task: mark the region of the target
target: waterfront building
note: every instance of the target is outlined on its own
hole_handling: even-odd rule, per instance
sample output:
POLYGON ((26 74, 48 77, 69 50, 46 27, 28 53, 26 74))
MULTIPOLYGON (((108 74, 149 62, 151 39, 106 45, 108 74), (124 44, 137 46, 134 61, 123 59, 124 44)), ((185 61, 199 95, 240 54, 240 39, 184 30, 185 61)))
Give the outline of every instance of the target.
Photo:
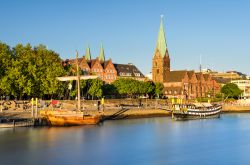
MULTIPOLYGON (((115 81, 116 79, 121 78, 131 78, 137 80, 142 81, 146 80, 144 76, 136 66, 130 63, 128 64, 119 64, 115 63, 115 65, 112 61, 112 59, 106 60, 105 59, 105 55, 103 45, 101 44, 100 52, 99 56, 95 59, 92 59, 91 56, 90 48, 88 46, 85 53, 82 58, 78 58, 78 62, 80 70, 81 70, 84 75, 96 75, 102 80, 106 83, 111 83, 115 81)), ((72 72, 75 72, 76 60, 77 59, 68 59, 62 62, 64 66, 73 66, 72 68, 72 72)))
POLYGON ((131 63, 127 64, 114 64, 114 65, 116 69, 118 78, 130 78, 140 81, 145 81, 145 77, 137 67, 131 63))
POLYGON ((243 98, 248 99, 250 98, 250 80, 233 80, 230 82, 235 84, 243 91, 242 96, 243 98))
POLYGON ((246 75, 241 73, 242 72, 232 71, 229 71, 225 72, 211 72, 212 77, 219 78, 234 80, 241 79, 243 79, 247 76, 246 75))
POLYGON ((206 97, 213 96, 220 91, 220 86, 212 76, 208 73, 201 73, 203 72, 196 73, 195 71, 183 70, 178 70, 170 71, 170 57, 165 36, 163 24, 163 19, 161 18, 160 28, 159 30, 157 42, 154 55, 152 61, 152 78, 154 82, 158 82, 163 83, 164 87, 164 95, 170 98, 174 97, 179 98, 193 99, 199 97, 206 97))

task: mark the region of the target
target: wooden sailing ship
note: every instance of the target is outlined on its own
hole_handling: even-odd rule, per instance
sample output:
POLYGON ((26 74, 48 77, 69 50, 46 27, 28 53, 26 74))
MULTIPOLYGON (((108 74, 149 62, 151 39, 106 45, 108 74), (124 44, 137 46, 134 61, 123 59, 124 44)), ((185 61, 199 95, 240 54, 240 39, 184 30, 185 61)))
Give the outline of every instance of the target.
MULTIPOLYGON (((78 54, 77 52, 76 62, 77 72, 77 76, 72 76, 74 77, 72 78, 77 80, 77 87, 78 91, 77 100, 77 111, 57 110, 58 111, 52 110, 44 110, 40 112, 40 115, 46 118, 48 122, 51 126, 64 126, 83 125, 89 125, 98 124, 101 120, 101 116, 99 115, 87 115, 84 113, 80 111, 81 104, 80 103, 80 79, 94 79, 98 77, 96 76, 82 76, 80 77, 79 73, 78 54)), ((61 81, 66 81, 69 79, 64 79, 61 81)))

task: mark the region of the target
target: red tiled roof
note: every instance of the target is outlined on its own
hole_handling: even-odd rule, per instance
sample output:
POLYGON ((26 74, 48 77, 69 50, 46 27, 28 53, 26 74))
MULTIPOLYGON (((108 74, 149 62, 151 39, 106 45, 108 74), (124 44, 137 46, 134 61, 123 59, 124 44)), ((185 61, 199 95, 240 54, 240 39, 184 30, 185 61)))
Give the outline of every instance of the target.
POLYGON ((169 82, 181 82, 182 81, 184 77, 187 72, 186 70, 181 70, 179 71, 170 71, 170 75, 169 82))

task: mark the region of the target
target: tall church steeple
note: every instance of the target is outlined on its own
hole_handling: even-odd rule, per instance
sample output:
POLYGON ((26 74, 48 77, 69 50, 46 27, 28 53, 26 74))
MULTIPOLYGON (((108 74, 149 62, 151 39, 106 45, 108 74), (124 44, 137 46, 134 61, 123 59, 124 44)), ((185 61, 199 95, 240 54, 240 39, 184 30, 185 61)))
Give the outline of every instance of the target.
POLYGON ((101 44, 101 47, 99 56, 99 60, 103 62, 105 61, 105 57, 104 53, 103 44, 101 44))
POLYGON ((159 30, 157 42, 155 51, 152 62, 152 77, 154 82, 159 82, 163 83, 168 81, 170 76, 170 60, 168 51, 167 46, 164 29, 163 22, 163 16, 161 16, 160 28, 159 30))
POLYGON ((160 27, 158 35, 157 43, 156 48, 156 50, 159 50, 161 56, 164 57, 166 53, 167 49, 167 45, 165 35, 163 23, 163 15, 161 15, 161 20, 160 27))
POLYGON ((85 59, 87 60, 91 60, 91 56, 90 47, 88 46, 85 53, 85 59))

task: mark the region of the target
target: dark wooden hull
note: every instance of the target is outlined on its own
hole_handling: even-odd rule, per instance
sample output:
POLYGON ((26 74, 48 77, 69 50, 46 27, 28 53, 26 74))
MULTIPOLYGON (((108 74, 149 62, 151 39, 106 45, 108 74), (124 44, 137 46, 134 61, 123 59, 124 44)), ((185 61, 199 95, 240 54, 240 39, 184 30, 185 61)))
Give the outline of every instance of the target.
POLYGON ((192 110, 194 109, 189 109, 185 111, 178 110, 174 110, 172 113, 172 118, 174 118, 176 120, 191 120, 200 119, 204 119, 219 118, 221 113, 221 106, 219 106, 215 107, 206 109, 201 109, 203 110, 198 109, 192 110))

